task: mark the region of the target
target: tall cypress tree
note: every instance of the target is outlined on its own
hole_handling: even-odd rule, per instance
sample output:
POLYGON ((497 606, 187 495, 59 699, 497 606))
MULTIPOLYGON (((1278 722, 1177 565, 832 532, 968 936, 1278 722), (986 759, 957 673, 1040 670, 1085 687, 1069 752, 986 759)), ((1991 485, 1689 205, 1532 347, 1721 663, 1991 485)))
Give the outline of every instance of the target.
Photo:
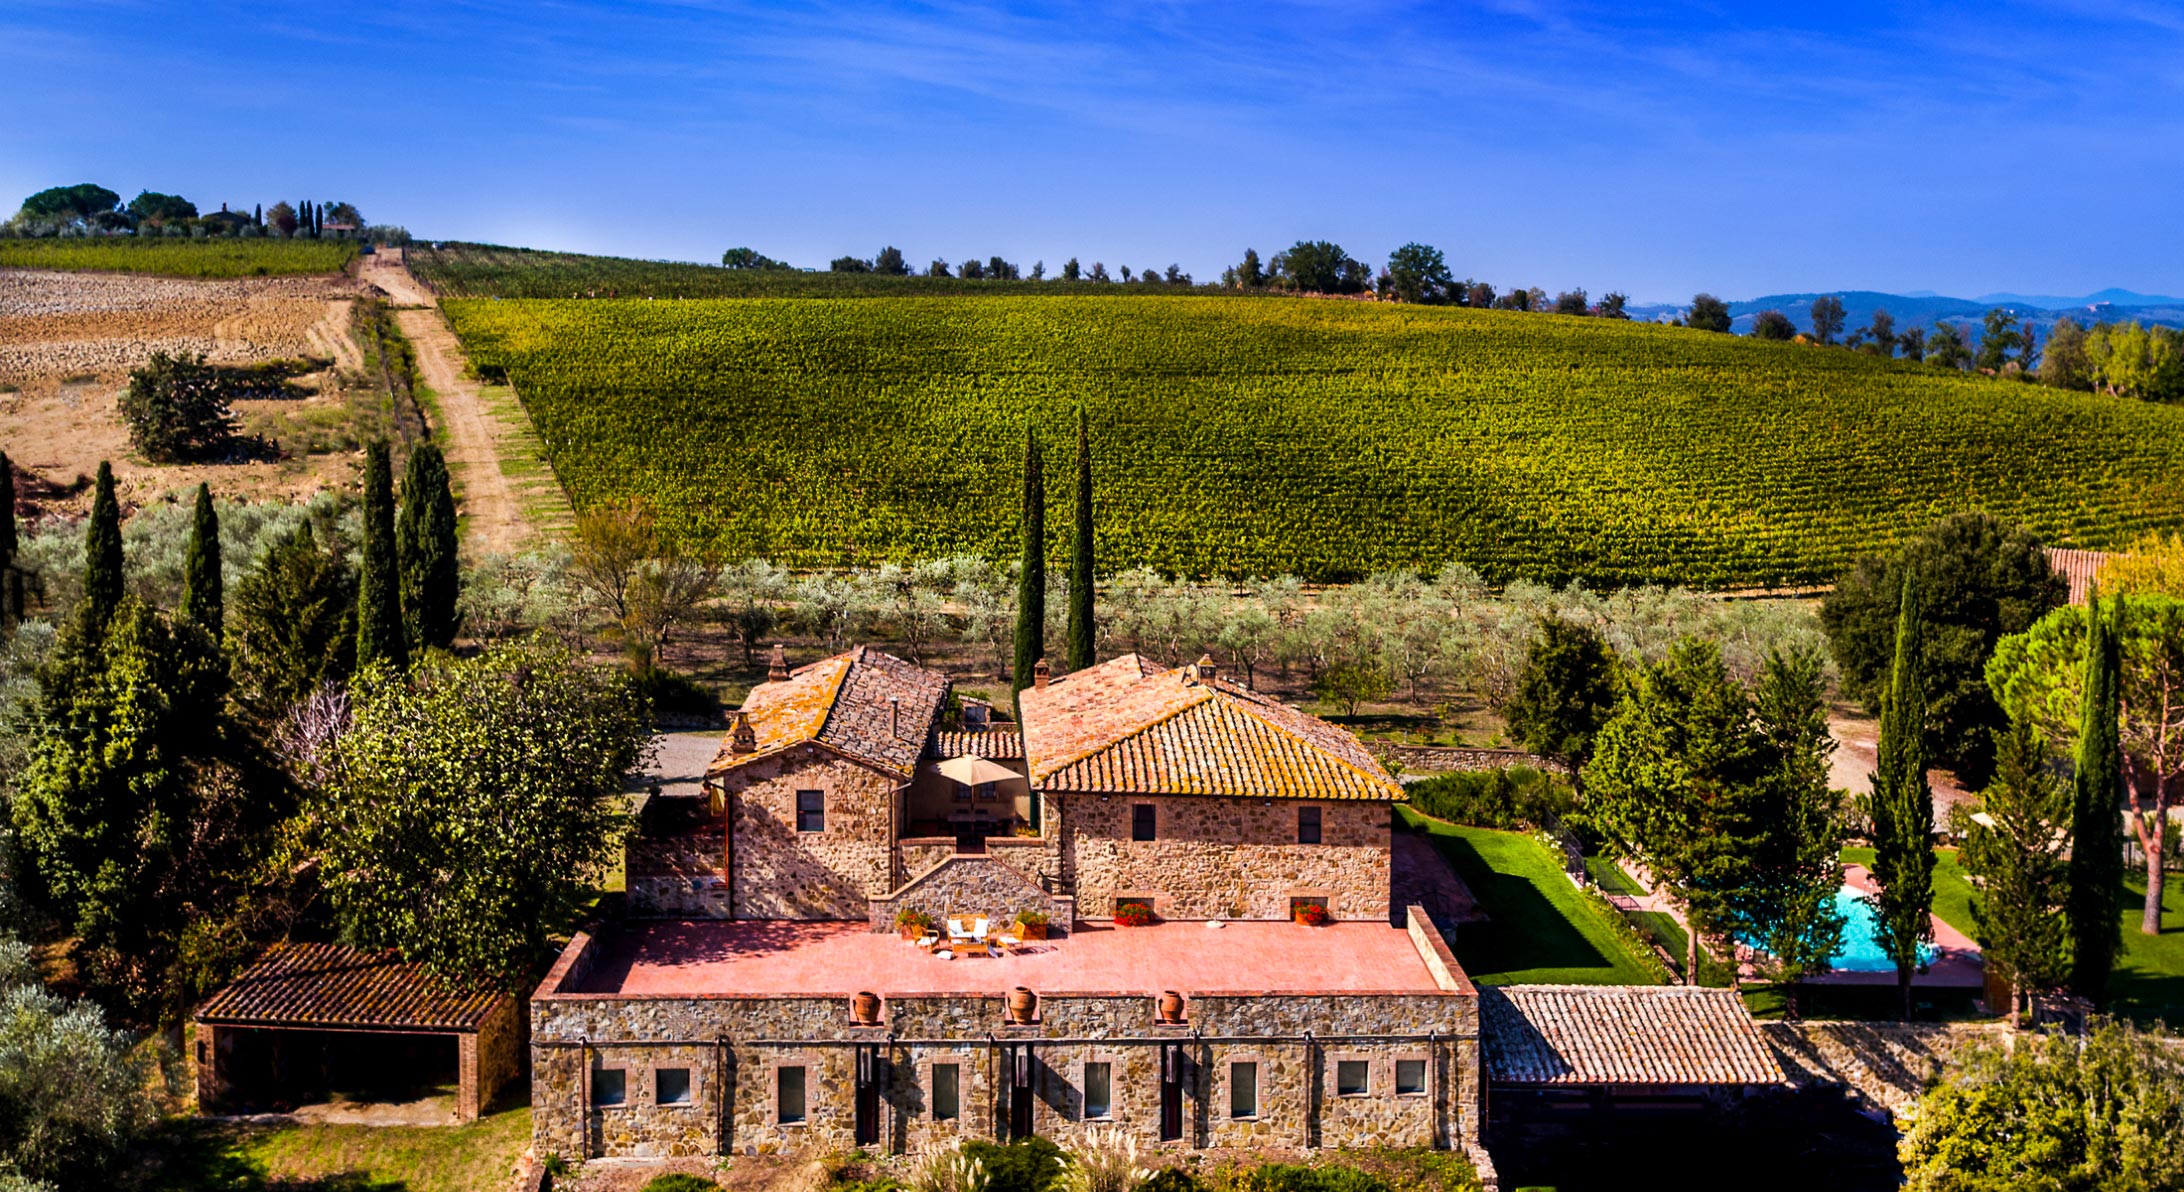
POLYGON ((1935 863, 1931 843, 1933 806, 1923 743, 1927 709, 1922 671, 1916 579, 1907 576, 1900 599, 1894 659, 1884 699, 1870 805, 1875 859, 1872 872, 1879 891, 1873 896, 1876 940, 1895 962, 1904 1022, 1911 1017, 1911 980, 1920 958, 1920 949, 1931 940, 1932 871, 1935 863))
POLYGON ((1067 669, 1072 672, 1091 667, 1095 661, 1094 630, 1094 603, 1096 586, 1093 532, 1093 500, 1087 414, 1081 406, 1078 411, 1074 541, 1069 578, 1069 600, 1067 634, 1067 669))
POLYGON ((11 627, 20 620, 22 612, 20 601, 21 586, 15 562, 18 546, 14 468, 11 460, 4 452, 0 452, 0 628, 11 627))
POLYGON ((389 445, 383 440, 374 440, 368 448, 363 500, 362 555, 358 591, 356 664, 360 669, 377 661, 387 661, 399 668, 407 666, 407 652, 399 592, 400 582, 394 527, 394 499, 389 445))
POLYGON ((2105 612, 2097 591, 2087 610, 2088 636, 2073 792, 2073 830, 2067 910, 2072 946, 2070 985, 2075 992, 2097 1003, 2105 1001, 2109 979, 2122 942, 2120 926, 2122 766, 2120 739, 2120 655, 2116 619, 2122 615, 2120 601, 2105 612))
POLYGON ((207 484, 201 483, 196 495, 192 528, 185 548, 184 583, 180 609, 181 617, 202 627, 216 643, 222 638, 224 617, 224 583, 218 517, 207 484))
POLYGON ((1044 657, 1045 595, 1045 567, 1044 490, 1042 458, 1034 430, 1027 424, 1024 457, 1024 476, 1021 517, 1022 531, 1022 557, 1012 680, 1012 698, 1032 684, 1035 665, 1044 657))
POLYGON ((78 617, 86 642, 102 637, 124 595, 123 553, 120 516, 113 472, 109 462, 103 460, 99 467, 91 513, 86 532, 85 567, 78 617))
POLYGON ((416 649, 451 648, 458 625, 459 568, 457 555, 456 514, 448 469, 438 445, 426 443, 413 450, 406 467, 397 522, 397 541, 402 576, 401 599, 411 646, 416 649))

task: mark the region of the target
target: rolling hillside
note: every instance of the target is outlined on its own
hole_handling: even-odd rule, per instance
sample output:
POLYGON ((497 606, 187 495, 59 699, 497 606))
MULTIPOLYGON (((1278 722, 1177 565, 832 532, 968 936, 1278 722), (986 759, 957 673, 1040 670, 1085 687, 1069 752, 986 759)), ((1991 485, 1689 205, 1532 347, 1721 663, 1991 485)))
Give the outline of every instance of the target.
POLYGON ((445 308, 481 370, 511 376, 577 506, 643 494, 683 538, 729 557, 763 555, 797 566, 1012 551, 1025 420, 1047 443, 1055 542, 1066 532, 1073 410, 1083 404, 1095 425, 1103 565, 1230 576, 1287 572, 1330 581, 1389 567, 1468 562, 1490 578, 1776 586, 1831 580, 1850 558, 1958 509, 1981 507, 2027 522, 2057 543, 2107 548, 2151 527, 2184 526, 2184 409, 2054 391, 1833 351, 1655 326, 1521 314, 1320 301, 1186 297, 1000 298, 450 301, 445 308))

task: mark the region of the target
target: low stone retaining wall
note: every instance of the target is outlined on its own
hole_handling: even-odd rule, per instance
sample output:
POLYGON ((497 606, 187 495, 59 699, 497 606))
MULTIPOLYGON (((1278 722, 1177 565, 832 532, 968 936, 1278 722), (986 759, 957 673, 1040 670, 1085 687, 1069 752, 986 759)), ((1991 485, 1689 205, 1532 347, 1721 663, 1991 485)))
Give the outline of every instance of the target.
POLYGON ((1522 750, 1510 750, 1407 745, 1376 742, 1371 744, 1372 751, 1395 772, 1431 773, 1492 770, 1521 765, 1567 774, 1567 766, 1522 750))
POLYGON ((1854 1091, 1865 1105, 1895 1113, 1916 1100, 1928 1083, 1955 1053, 1972 1042, 2006 1040, 2013 1034, 2007 1025, 1998 1023, 1910 1023, 1808 1021, 1759 1023, 1760 1028, 1788 1078, 1798 1082, 1821 1081, 1840 1084, 1854 1091))

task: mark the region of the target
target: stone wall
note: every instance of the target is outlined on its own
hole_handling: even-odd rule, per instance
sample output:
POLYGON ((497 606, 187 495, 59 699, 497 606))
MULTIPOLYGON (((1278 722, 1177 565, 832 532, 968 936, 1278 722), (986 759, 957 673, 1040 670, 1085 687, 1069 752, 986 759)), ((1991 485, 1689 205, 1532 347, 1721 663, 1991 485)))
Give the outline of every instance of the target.
POLYGON ((1869 1106, 1896 1113, 1917 1099, 1929 1081, 1958 1050, 1974 1041, 2007 1041, 2013 1034, 2005 1023, 1914 1023, 1803 1021, 1759 1023, 1760 1029, 1788 1078, 1798 1082, 1820 1081, 1845 1085, 1869 1106))
POLYGON ((730 828, 728 885, 735 919, 865 919, 868 898, 886 895, 893 887, 895 805, 902 782, 893 776, 847 760, 815 746, 807 745, 732 770, 719 779, 727 804, 730 828), (813 788, 824 792, 824 830, 814 834, 796 829, 796 792, 813 788))
POLYGON ((1095 919, 1111 916, 1117 898, 1150 897, 1159 916, 1177 919, 1285 919, 1293 897, 1324 897, 1338 920, 1388 920, 1390 908, 1391 809, 1387 803, 1335 801, 1311 804, 1293 800, 1072 794, 1064 797, 1059 825, 1063 866, 1082 914, 1095 919), (1297 809, 1307 804, 1322 807, 1322 844, 1296 844, 1297 809), (1156 806, 1156 840, 1132 841, 1132 807, 1143 802, 1156 806))
POLYGON ((967 918, 986 914, 996 927, 1011 921, 1018 912, 1035 910, 1047 915, 1051 924, 1068 925, 1054 899, 1016 869, 988 854, 952 854, 918 875, 888 897, 870 899, 868 914, 873 931, 894 931, 896 913, 905 908, 917 909, 943 924, 950 914, 967 918))
POLYGON ((571 954, 533 1000, 533 1109, 536 1153, 566 1157, 835 1153, 858 1147, 854 1095, 859 1047, 873 1049, 878 1093, 873 1151, 924 1152, 966 1137, 1006 1138, 1012 1097, 1030 1097, 1032 1131, 1069 1147, 1091 1128, 1117 1128, 1151 1148, 1430 1146, 1476 1151, 1480 1126, 1477 1000, 1469 993, 1211 995, 1191 1000, 1183 1024, 1160 1023, 1154 996, 1090 992, 1045 997, 1032 1024, 1010 1024, 999 996, 907 996, 888 999, 880 1026, 854 1025, 846 998, 721 996, 664 998, 560 993, 576 966, 571 954), (1162 1051, 1178 1048, 1183 1137, 1161 1141, 1162 1051), (1259 1063, 1259 1112, 1239 1119, 1229 1114, 1228 1084, 1238 1062, 1259 1063), (784 1065, 806 1069, 807 1111, 802 1123, 781 1122, 775 1091, 784 1065), (956 1063, 960 1078, 959 1117, 937 1120, 930 1095, 936 1063, 956 1063), (1085 1065, 1110 1064, 1112 1110, 1101 1120, 1084 1119, 1085 1065), (627 1073, 628 1102, 619 1106, 586 1106, 591 1073, 610 1069, 627 1073), (689 1107, 653 1103, 661 1067, 689 1067, 693 1092, 689 1107), (1343 1059, 1367 1062, 1372 1080, 1363 1096, 1336 1096, 1335 1073, 1343 1059), (1428 1087, 1422 1094, 1395 1094, 1394 1065, 1403 1058, 1427 1061, 1428 1087), (1015 1054, 1028 1047, 1029 1088, 1014 1087, 1015 1054))
POLYGON ((677 918, 729 918, 728 886, 722 874, 726 843, 723 828, 710 833, 659 838, 632 836, 625 851, 627 902, 632 915, 677 918))
POLYGON ((465 1057, 474 1064, 476 1109, 481 1114, 490 1109, 494 1097, 504 1087, 520 1077, 527 1050, 527 1006, 521 998, 504 997, 473 1038, 466 1039, 465 1057))
POLYGON ((1564 773, 1568 770, 1563 764, 1525 751, 1406 745, 1374 741, 1370 748, 1393 771, 1399 773, 1434 773, 1460 771, 1496 770, 1518 765, 1564 773))

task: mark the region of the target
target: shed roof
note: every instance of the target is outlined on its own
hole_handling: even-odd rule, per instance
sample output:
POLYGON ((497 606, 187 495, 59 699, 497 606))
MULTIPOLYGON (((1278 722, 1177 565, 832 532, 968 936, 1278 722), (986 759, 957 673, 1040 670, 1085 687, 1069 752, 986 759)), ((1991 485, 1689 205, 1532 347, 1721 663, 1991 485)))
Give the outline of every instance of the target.
POLYGON ((1481 990, 1481 1040, 1492 1081, 1531 1085, 1753 1085, 1782 1083, 1784 1076, 1735 990, 1671 986, 1546 986, 1487 987, 1481 990))
POLYGON ((217 1024, 418 1031, 475 1031, 492 1014, 504 995, 490 990, 464 991, 449 989, 421 966, 336 944, 288 942, 273 945, 235 981, 212 995, 198 1010, 198 1020, 217 1024))
POLYGON ((1020 733, 1013 728, 989 728, 984 730, 960 730, 938 731, 934 733, 930 756, 942 760, 968 756, 999 760, 1018 760, 1024 757, 1023 739, 1020 733))
POLYGON ((728 738, 706 773, 716 775, 805 743, 816 743, 852 759, 907 779, 911 775, 948 693, 948 678, 880 651, 860 647, 795 669, 787 680, 759 684, 750 691, 741 709, 756 737, 756 750, 737 754, 728 738))
POLYGON ((2106 553, 2084 550, 2050 547, 2045 550, 2050 569, 2065 579, 2068 587, 2068 603, 2081 606, 2087 604, 2092 584, 2100 569, 2110 556, 2106 553))
POLYGON ((1137 655, 1127 655, 1020 694, 1024 743, 1033 781, 1044 790, 1393 801, 1403 799, 1402 790, 1353 735, 1315 717, 1190 666, 1164 670, 1137 655))

